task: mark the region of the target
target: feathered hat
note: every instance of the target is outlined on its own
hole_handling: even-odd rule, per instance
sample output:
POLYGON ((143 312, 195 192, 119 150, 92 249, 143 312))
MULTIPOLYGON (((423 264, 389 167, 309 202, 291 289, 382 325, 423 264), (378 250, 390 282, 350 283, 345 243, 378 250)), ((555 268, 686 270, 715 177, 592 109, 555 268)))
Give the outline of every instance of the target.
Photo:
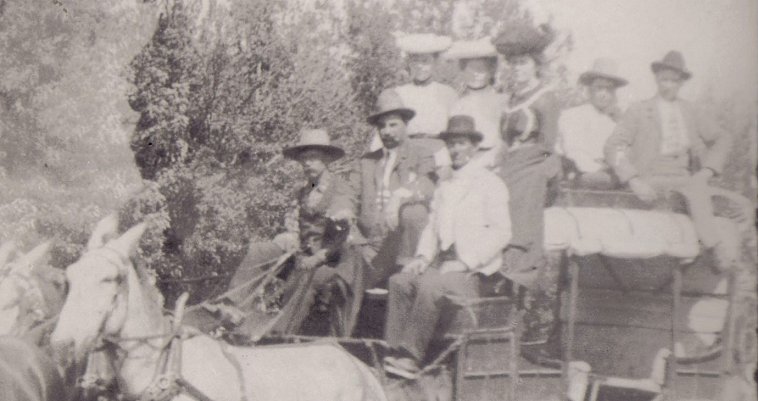
POLYGON ((506 58, 524 55, 537 55, 542 54, 546 47, 552 43, 555 38, 555 34, 552 28, 548 24, 543 24, 537 27, 525 22, 514 22, 506 25, 492 41, 493 44, 499 53, 503 54, 506 58))

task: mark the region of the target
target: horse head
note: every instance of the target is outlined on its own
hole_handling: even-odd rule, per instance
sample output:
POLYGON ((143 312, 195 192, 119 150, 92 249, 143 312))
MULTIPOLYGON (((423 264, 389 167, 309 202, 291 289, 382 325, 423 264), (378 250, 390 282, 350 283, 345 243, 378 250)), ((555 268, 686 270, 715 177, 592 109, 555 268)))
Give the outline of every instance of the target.
POLYGON ((49 267, 44 262, 52 244, 48 241, 9 262, 8 261, 16 253, 15 244, 0 246, 0 259, 4 262, 0 270, 0 334, 22 335, 55 312, 56 306, 48 304, 58 295, 50 292, 62 293, 62 277, 57 276, 58 271, 49 267))
MULTIPOLYGON (((144 283, 144 273, 141 278, 130 261, 147 226, 143 223, 130 229, 121 236, 106 242, 91 238, 89 244, 92 248, 87 250, 79 260, 66 269, 66 275, 69 285, 68 295, 62 308, 57 325, 51 337, 51 343, 57 355, 62 363, 81 362, 88 353, 95 349, 101 339, 142 331, 160 330, 161 310, 155 295, 145 292, 156 288, 144 283), (152 324, 160 327, 148 327, 152 324)), ((104 234, 96 229, 93 236, 104 234)))

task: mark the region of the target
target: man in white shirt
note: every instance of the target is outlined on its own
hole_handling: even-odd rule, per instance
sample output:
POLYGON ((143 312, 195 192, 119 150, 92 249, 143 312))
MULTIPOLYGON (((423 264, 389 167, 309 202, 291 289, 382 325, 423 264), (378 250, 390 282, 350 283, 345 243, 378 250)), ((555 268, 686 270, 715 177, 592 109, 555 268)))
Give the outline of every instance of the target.
MULTIPOLYGON (((400 50, 407 55, 407 66, 411 80, 409 83, 393 88, 405 106, 415 111, 415 117, 408 122, 407 130, 409 137, 433 152, 437 169, 449 169, 450 159, 443 142, 437 138, 437 134, 445 129, 449 109, 458 97, 458 93, 451 87, 435 81, 434 76, 435 70, 439 62, 439 57, 442 52, 449 48, 452 42, 449 37, 426 33, 403 35, 397 39, 397 44, 400 50)), ((383 146, 377 134, 373 139, 369 150, 374 151, 383 146)))
POLYGON ((620 113, 617 106, 616 97, 616 90, 626 85, 628 81, 618 76, 616 63, 610 59, 601 58, 595 61, 591 69, 580 76, 579 83, 587 88, 589 102, 580 106, 569 109, 562 112, 559 121, 559 139, 556 145, 556 151, 563 154, 573 165, 576 175, 573 179, 580 187, 596 189, 609 189, 616 185, 609 167, 604 160, 604 146, 606 141, 612 134, 620 113))
POLYGON ((473 118, 469 116, 454 116, 449 119, 448 129, 439 135, 445 142, 452 159, 453 174, 449 180, 442 181, 434 192, 428 224, 422 233, 414 258, 404 266, 402 272, 392 276, 389 281, 388 312, 385 337, 392 350, 391 355, 385 358, 385 368, 388 372, 407 378, 414 378, 442 313, 440 300, 445 296, 479 297, 495 295, 502 290, 504 278, 499 274, 502 263, 502 252, 511 239, 511 226, 508 205, 508 190, 500 178, 479 163, 469 163, 476 156, 483 135, 475 129, 473 118))

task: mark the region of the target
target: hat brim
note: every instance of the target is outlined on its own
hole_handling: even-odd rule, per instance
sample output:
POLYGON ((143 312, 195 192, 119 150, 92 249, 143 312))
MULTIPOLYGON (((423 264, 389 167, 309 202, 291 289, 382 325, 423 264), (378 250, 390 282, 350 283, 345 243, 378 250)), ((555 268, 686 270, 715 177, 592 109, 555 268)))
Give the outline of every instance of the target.
POLYGON ((658 61, 651 63, 651 69, 655 74, 661 70, 666 69, 678 72, 684 80, 691 79, 692 73, 679 67, 658 61))
POLYGON ((311 145, 299 145, 293 146, 283 149, 282 154, 283 152, 284 157, 295 160, 299 159, 301 153, 306 150, 315 149, 319 150, 323 152, 329 157, 331 158, 331 161, 337 160, 345 155, 345 151, 338 147, 330 145, 321 145, 313 144, 311 145))
POLYGON ((416 114, 414 110, 406 108, 397 108, 370 115, 366 120, 370 124, 376 126, 380 118, 386 115, 391 114, 399 114, 406 122, 412 119, 416 114))
POLYGON ((480 143, 483 139, 483 134, 477 131, 444 131, 439 133, 438 138, 444 141, 451 138, 465 136, 463 137, 467 137, 480 143))
POLYGON ((616 87, 621 87, 625 86, 629 83, 626 79, 616 76, 593 71, 582 73, 579 78, 579 83, 587 86, 591 85, 592 81, 597 78, 607 79, 608 80, 613 81, 616 87))

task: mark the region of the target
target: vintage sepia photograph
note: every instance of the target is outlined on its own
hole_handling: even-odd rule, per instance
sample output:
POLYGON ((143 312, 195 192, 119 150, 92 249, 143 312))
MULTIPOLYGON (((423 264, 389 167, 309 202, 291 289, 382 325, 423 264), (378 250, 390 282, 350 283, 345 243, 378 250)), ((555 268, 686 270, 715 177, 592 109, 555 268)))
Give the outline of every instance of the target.
POLYGON ((758 401, 758 2, 754 0, 0 0, 0 401, 758 401))

